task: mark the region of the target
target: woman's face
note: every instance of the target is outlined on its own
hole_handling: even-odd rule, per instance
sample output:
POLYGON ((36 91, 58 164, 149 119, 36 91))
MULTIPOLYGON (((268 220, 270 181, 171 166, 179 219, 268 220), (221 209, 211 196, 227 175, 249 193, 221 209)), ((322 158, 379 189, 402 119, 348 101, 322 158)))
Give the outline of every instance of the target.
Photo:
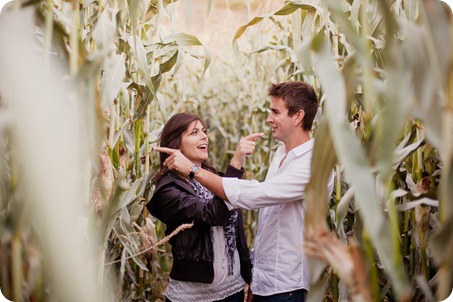
POLYGON ((186 131, 182 135, 180 150, 185 156, 195 164, 201 166, 201 163, 208 158, 208 144, 209 140, 207 135, 207 131, 200 121, 196 120, 191 123, 186 131))

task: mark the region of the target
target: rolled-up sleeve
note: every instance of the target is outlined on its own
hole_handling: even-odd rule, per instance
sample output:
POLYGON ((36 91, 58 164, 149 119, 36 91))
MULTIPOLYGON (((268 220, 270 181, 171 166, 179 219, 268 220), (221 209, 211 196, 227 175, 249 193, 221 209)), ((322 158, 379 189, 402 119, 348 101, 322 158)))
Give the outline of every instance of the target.
POLYGON ((230 211, 231 210, 235 208, 236 208, 236 204, 238 199, 239 193, 239 191, 238 178, 228 178, 222 177, 222 182, 225 194, 228 200, 225 203, 230 211))
POLYGON ((227 205, 229 209, 238 208, 252 210, 284 203, 291 202, 303 199, 304 191, 310 179, 310 172, 309 167, 303 167, 310 164, 308 161, 305 163, 301 163, 297 166, 272 177, 263 182, 259 182, 255 180, 242 180, 234 178, 223 178, 222 180, 225 194, 228 199, 227 205))
POLYGON ((265 181, 259 182, 256 180, 245 180, 234 178, 223 178, 222 181, 224 192, 229 201, 225 203, 229 209, 235 208, 239 208, 251 210, 297 201, 302 201, 304 197, 304 191, 310 180, 311 172, 311 153, 314 143, 314 139, 299 146, 288 152, 285 162, 279 166, 286 153, 284 146, 280 146, 276 152, 273 160, 271 164, 265 181))

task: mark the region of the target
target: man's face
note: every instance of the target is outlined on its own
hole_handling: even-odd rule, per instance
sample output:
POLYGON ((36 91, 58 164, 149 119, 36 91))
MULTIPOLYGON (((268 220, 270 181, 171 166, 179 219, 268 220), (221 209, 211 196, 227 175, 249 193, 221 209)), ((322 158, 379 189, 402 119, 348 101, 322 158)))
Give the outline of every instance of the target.
POLYGON ((269 115, 267 121, 272 129, 273 137, 277 140, 281 141, 285 143, 288 137, 290 137, 294 129, 295 125, 295 116, 289 117, 288 114, 288 110, 282 98, 271 97, 271 103, 269 109, 269 115))

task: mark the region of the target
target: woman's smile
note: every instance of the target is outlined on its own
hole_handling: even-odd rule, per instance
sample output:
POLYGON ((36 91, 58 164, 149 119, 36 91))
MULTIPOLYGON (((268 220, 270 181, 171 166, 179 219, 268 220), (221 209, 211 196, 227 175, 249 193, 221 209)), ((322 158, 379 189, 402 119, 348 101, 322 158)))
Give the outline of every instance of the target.
POLYGON ((198 120, 192 122, 182 136, 182 140, 180 150, 185 156, 195 164, 201 165, 202 162, 208 158, 208 148, 209 140, 207 135, 207 131, 200 121, 198 120))

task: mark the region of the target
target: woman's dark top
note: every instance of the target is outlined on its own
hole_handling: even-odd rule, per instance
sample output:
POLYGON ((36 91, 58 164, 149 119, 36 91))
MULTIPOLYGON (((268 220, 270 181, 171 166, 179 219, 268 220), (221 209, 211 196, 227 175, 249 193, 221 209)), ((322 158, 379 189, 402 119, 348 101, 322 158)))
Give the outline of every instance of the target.
MULTIPOLYGON (((230 212, 222 199, 216 196, 211 200, 207 202, 198 197, 191 185, 186 181, 177 176, 170 170, 157 184, 153 195, 147 207, 151 214, 166 224, 165 234, 168 235, 182 224, 194 222, 192 227, 182 231, 173 237, 169 241, 172 246, 173 264, 170 277, 176 280, 208 283, 212 283, 214 277, 213 258, 214 254, 210 228, 214 226, 221 226, 227 223, 230 212)), ((235 209, 238 213, 238 229, 236 241, 241 267, 241 274, 245 282, 250 283, 251 274, 249 253, 244 232, 241 210, 235 209)), ((241 178, 244 170, 239 170, 229 165, 224 177, 234 177, 241 178)))

